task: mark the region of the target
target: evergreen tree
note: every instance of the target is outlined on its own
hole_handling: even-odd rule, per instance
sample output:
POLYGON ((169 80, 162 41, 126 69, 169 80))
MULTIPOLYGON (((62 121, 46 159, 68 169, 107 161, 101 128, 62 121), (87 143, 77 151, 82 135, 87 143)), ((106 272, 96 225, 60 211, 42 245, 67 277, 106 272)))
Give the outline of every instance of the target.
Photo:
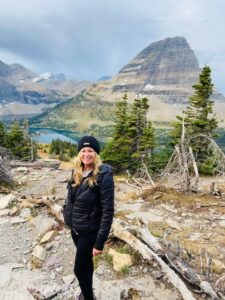
POLYGON ((121 100, 116 103, 115 116, 115 122, 113 134, 112 141, 108 143, 102 152, 101 156, 105 162, 107 162, 116 168, 117 171, 120 172, 126 170, 129 166, 129 159, 130 161, 129 152, 129 143, 127 135, 127 123, 128 113, 127 94, 125 93, 121 100))
POLYGON ((58 155, 58 158, 61 160, 66 161, 70 160, 70 158, 74 157, 77 153, 77 146, 69 141, 64 141, 57 138, 58 139, 53 139, 50 145, 49 150, 49 154, 52 154, 53 156, 58 155))
POLYGON ((27 136, 26 138, 23 131, 20 127, 18 122, 15 122, 9 132, 7 132, 7 142, 6 147, 12 152, 14 156, 20 159, 25 159, 23 158, 29 159, 31 154, 31 147, 30 140, 27 136))
MULTIPOLYGON (((213 86, 211 78, 211 71, 209 66, 205 66, 202 71, 199 77, 199 82, 192 86, 195 90, 194 94, 190 97, 188 106, 187 111, 185 111, 186 118, 185 119, 185 123, 187 123, 187 133, 188 137, 198 136, 196 135, 203 134, 213 136, 215 129, 219 126, 215 116, 212 116, 213 110, 213 100, 209 99, 213 91, 213 86)), ((193 140, 192 145, 193 149, 197 155, 200 160, 204 160, 209 154, 207 147, 207 141, 200 137, 193 140)))
POLYGON ((135 159, 131 160, 130 167, 130 169, 135 169, 139 167, 141 163, 141 159, 146 158, 146 154, 147 154, 146 150, 149 149, 145 145, 149 129, 149 127, 147 131, 147 122, 146 117, 147 111, 149 107, 147 98, 141 98, 137 97, 134 101, 133 105, 132 106, 131 112, 128 117, 127 134, 130 147, 129 152, 129 156, 135 159), (144 133, 146 138, 142 137, 144 133))
POLYGON ((102 154, 102 159, 111 164, 115 167, 118 172, 128 169, 132 171, 136 170, 141 164, 141 159, 145 159, 149 158, 154 146, 154 130, 151 123, 146 121, 146 117, 147 111, 149 107, 147 98, 141 98, 137 97, 132 105, 130 113, 127 109, 127 97, 125 94, 123 98, 116 106, 115 119, 115 125, 114 129, 113 138, 111 142, 107 144, 102 154), (151 141, 147 140, 151 138, 151 141))
MULTIPOLYGON (((184 112, 185 135, 187 139, 191 139, 190 143, 195 154, 198 162, 204 162, 211 154, 208 149, 208 142, 203 138, 199 135, 205 134, 203 135, 215 136, 215 129, 219 126, 214 114, 212 116, 213 110, 213 102, 210 98, 213 92, 213 86, 211 78, 211 70, 209 66, 205 66, 199 76, 199 82, 193 85, 194 91, 193 95, 189 99, 188 106, 184 112)), ((179 141, 181 135, 181 131, 183 119, 181 116, 177 116, 177 121, 172 123, 173 129, 171 133, 172 143, 175 144, 179 141)))
POLYGON ((127 99, 127 95, 126 92, 122 98, 122 100, 116 103, 115 118, 115 122, 113 138, 115 139, 119 138, 125 134, 127 133, 127 112, 128 108, 127 99))
POLYGON ((154 127, 153 127, 151 122, 149 121, 148 121, 145 128, 144 127, 143 133, 140 139, 140 151, 141 151, 146 154, 147 158, 149 155, 152 156, 154 147, 155 147, 155 132, 154 127))
POLYGON ((5 128, 4 123, 0 121, 0 145, 1 147, 5 147, 6 145, 6 132, 5 128))

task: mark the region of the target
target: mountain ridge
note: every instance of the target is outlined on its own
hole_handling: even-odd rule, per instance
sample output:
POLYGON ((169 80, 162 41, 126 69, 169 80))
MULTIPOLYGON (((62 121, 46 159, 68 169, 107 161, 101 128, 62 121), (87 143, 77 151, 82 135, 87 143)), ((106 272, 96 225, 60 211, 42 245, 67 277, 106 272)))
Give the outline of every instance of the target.
POLYGON ((21 118, 25 115, 30 116, 39 114, 57 104, 77 95, 91 83, 87 81, 67 80, 63 74, 54 75, 50 72, 38 75, 19 64, 6 64, 0 60, 0 119, 5 120, 9 120, 13 118, 21 118), (35 80, 36 78, 41 78, 41 80, 35 80))
MULTIPOLYGON (((104 110, 108 103, 112 104, 111 109, 115 104, 123 95, 127 91, 128 99, 130 104, 137 95, 148 97, 150 106, 148 113, 148 117, 154 122, 158 122, 165 123, 175 119, 176 115, 180 114, 187 104, 188 98, 193 92, 192 85, 197 82, 201 70, 196 55, 184 37, 176 37, 174 38, 168 38, 151 44, 141 51, 113 77, 109 80, 94 83, 82 93, 82 97, 85 98, 86 104, 92 102, 97 103, 101 101, 104 110)), ((88 127, 89 121, 93 125, 94 121, 97 127, 101 122, 89 116, 89 119, 85 127, 81 112, 81 117, 63 114, 66 121, 61 120, 61 125, 68 129, 68 123, 74 120, 81 122, 85 132, 89 130, 88 127)), ((222 111, 225 111, 222 106, 225 106, 225 98, 220 93, 215 91, 213 96, 216 100, 215 110, 218 115, 219 119, 224 119, 222 111)), ((65 104, 64 113, 70 110, 71 106, 76 106, 76 100, 72 100, 65 104)), ((48 113, 43 120, 39 119, 41 124, 48 125, 48 113)), ((55 109, 53 109, 55 118, 59 119, 55 109)), ((106 122, 100 126, 105 126, 112 123, 106 122)))

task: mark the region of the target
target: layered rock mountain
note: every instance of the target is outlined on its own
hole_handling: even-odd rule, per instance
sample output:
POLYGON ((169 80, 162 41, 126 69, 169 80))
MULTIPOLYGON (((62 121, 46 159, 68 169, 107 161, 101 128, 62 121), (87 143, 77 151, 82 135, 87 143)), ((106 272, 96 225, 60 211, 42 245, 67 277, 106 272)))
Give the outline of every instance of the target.
MULTIPOLYGON (((97 134, 103 131, 99 129, 112 123, 112 119, 114 108, 114 103, 119 100, 126 91, 128 95, 128 101, 132 101, 137 95, 148 97, 150 106, 148 114, 150 118, 158 124, 171 121, 175 119, 176 115, 180 114, 187 104, 188 98, 193 92, 192 85, 197 82, 201 70, 196 56, 184 37, 176 37, 165 39, 151 44, 143 50, 133 59, 118 72, 119 73, 109 80, 103 80, 92 85, 83 92, 81 97, 80 94, 74 99, 63 104, 63 108, 57 107, 52 109, 50 113, 35 119, 35 125, 52 127, 52 121, 57 119, 57 124, 64 128, 71 129, 71 124, 75 124, 75 119, 79 126, 75 130, 93 132, 93 128, 98 128, 97 134), (102 114, 94 112, 90 110, 90 103, 99 104, 102 109, 102 114), (86 117, 82 119, 83 113, 82 108, 86 113, 86 117), (103 115, 106 110, 111 113, 103 115)), ((215 89, 212 99, 215 101, 215 110, 219 120, 225 119, 225 98, 215 89)))
MULTIPOLYGON (((187 99, 193 92, 192 86, 198 79, 199 74, 201 70, 195 54, 184 37, 175 37, 173 38, 167 38, 161 41, 155 42, 151 44, 143 50, 133 59, 119 71, 120 72, 109 81, 105 82, 101 82, 90 88, 89 93, 101 98, 107 95, 108 99, 114 101, 120 97, 120 94, 125 92, 132 93, 131 98, 135 97, 137 93, 148 96, 155 96, 159 97, 159 101, 170 104, 174 104, 178 105, 187 103, 187 99)), ((216 90, 214 95, 217 101, 225 101, 224 97, 218 92, 216 90)))
POLYGON ((180 85, 191 85, 196 82, 200 70, 197 59, 187 42, 183 37, 177 37, 175 38, 170 38, 157 42, 153 43, 142 51, 128 64, 120 71, 117 77, 118 85, 114 87, 114 89, 122 87, 128 90, 135 90, 139 92, 149 86, 180 85), (139 79, 132 84, 123 85, 123 81, 132 81, 135 77, 139 79))
POLYGON ((30 116, 39 114, 55 105, 75 96, 92 83, 86 81, 70 80, 66 80, 64 74, 59 74, 55 75, 50 72, 48 72, 38 75, 18 64, 6 64, 0 60, 0 119, 5 120, 30 116))

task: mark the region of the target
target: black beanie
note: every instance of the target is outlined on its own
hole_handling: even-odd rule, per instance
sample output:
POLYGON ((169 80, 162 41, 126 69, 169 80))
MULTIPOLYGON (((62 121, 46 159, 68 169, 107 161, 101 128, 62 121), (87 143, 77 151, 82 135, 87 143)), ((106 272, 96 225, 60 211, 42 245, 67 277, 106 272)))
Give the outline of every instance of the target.
POLYGON ((82 148, 88 147, 92 148, 98 155, 100 151, 100 147, 99 143, 95 137, 91 136, 84 136, 79 140, 78 145, 78 151, 79 153, 82 148))

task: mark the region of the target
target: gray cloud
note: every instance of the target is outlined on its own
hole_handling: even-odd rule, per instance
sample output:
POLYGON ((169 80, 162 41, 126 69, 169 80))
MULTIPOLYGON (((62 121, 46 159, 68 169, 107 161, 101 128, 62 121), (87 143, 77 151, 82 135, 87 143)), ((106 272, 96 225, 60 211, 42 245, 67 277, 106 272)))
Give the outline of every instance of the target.
POLYGON ((187 40, 199 59, 200 65, 208 64, 212 67, 214 80, 219 89, 225 93, 224 73, 225 65, 225 41, 223 37, 225 2, 221 0, 214 1, 208 0, 178 0, 166 0, 162 1, 144 0, 117 0, 113 1, 99 0, 56 0, 52 1, 40 0, 10 0, 6 1, 0 0, 0 59, 8 63, 18 62, 37 72, 51 71, 55 72, 63 72, 70 78, 94 80, 103 75, 112 75, 116 73, 145 47, 151 43, 169 36, 184 36, 187 40))

